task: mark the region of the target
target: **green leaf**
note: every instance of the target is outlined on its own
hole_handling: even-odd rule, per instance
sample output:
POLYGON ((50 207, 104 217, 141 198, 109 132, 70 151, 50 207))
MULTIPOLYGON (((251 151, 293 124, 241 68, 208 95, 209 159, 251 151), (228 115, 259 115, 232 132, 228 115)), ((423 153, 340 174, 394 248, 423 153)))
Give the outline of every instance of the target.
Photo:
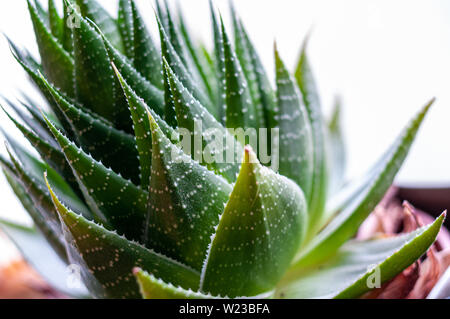
POLYGON ((36 69, 42 70, 42 67, 36 60, 29 51, 25 49, 21 49, 9 38, 5 35, 4 35, 7 40, 10 47, 10 50, 16 60, 21 60, 23 64, 24 63, 32 68, 38 70, 36 69))
POLYGON ((237 58, 225 29, 223 21, 221 20, 222 35, 224 48, 225 70, 226 102, 226 127, 235 129, 240 128, 246 129, 250 128, 259 129, 259 122, 258 115, 254 106, 252 100, 247 82, 240 64, 237 58))
POLYGON ((157 88, 162 89, 163 87, 163 81, 161 63, 161 55, 147 27, 134 2, 131 2, 132 8, 134 27, 133 25, 134 35, 134 65, 137 71, 141 74, 151 83, 157 88))
MULTIPOLYGON (((275 118, 276 117, 277 109, 276 95, 273 89, 270 81, 260 58, 243 25, 241 21, 240 27, 242 31, 244 37, 247 43, 247 49, 249 52, 251 57, 256 78, 258 85, 259 91, 261 98, 261 102, 263 106, 263 111, 265 120, 266 128, 273 129, 277 127, 277 122, 275 118)), ((269 151, 271 148, 271 144, 276 142, 271 140, 277 136, 272 137, 270 129, 268 132, 269 151)))
MULTIPOLYGON (((191 75, 194 76, 192 62, 185 46, 178 28, 173 21, 171 11, 168 4, 167 0, 164 0, 165 10, 165 15, 167 23, 167 27, 164 29, 170 40, 170 42, 181 61, 191 75)), ((196 79, 193 80, 197 82, 196 79)))
MULTIPOLYGON (((20 103, 32 114, 28 114, 21 108, 15 103, 6 98, 4 99, 8 104, 25 124, 41 139, 52 145, 54 147, 58 147, 57 143, 54 140, 50 132, 47 128, 47 126, 43 126, 43 123, 41 122, 41 118, 37 117, 37 112, 31 113, 32 108, 24 103, 20 103)), ((11 119, 13 117, 7 116, 11 119)), ((17 122, 14 119, 13 122, 17 122)))
POLYGON ((161 41, 161 47, 162 55, 183 84, 192 94, 198 101, 207 108, 210 113, 214 114, 215 106, 211 102, 207 95, 198 84, 192 76, 184 64, 174 48, 165 30, 162 25, 160 20, 158 18, 158 23, 161 41))
POLYGON ((342 186, 344 182, 346 167, 346 150, 343 133, 341 114, 341 109, 342 109, 340 100, 337 100, 331 117, 328 123, 328 146, 330 161, 329 159, 330 167, 330 179, 329 192, 334 195, 342 186))
MULTIPOLYGON (((70 167, 60 149, 58 144, 54 145, 55 141, 52 137, 51 141, 44 140, 37 135, 31 130, 24 126, 11 116, 4 109, 4 111, 9 118, 44 160, 54 169, 61 174, 76 192, 78 189, 78 185, 70 167)), ((12 143, 13 139, 9 138, 5 132, 4 134, 12 143)))
MULTIPOLYGON (((56 121, 58 121, 53 113, 51 115, 47 109, 42 109, 40 110, 38 106, 41 103, 39 103, 29 96, 24 92, 21 92, 21 93, 23 100, 18 99, 18 100, 23 107, 31 114, 35 122, 39 122, 39 123, 42 127, 43 128, 49 132, 50 132, 47 127, 42 115, 42 113, 46 113, 49 116, 56 121)), ((56 123, 60 126, 62 124, 58 123, 56 123)))
POLYGON ((150 184, 148 228, 148 246, 188 265, 197 270, 201 270, 210 239, 219 221, 220 216, 231 192, 231 187, 226 181, 195 162, 181 150, 171 143, 159 128, 154 119, 150 118, 153 144, 152 173, 150 184))
POLYGON ((378 169, 371 180, 364 189, 362 189, 355 199, 346 206, 302 251, 298 257, 296 262, 295 267, 303 267, 316 264, 327 258, 331 255, 343 244, 355 234, 362 223, 373 210, 382 198, 392 183, 395 177, 406 157, 426 114, 434 101, 430 101, 423 109, 410 123, 405 129, 378 165, 378 169))
POLYGON ((136 268, 134 271, 134 275, 139 285, 141 293, 144 299, 152 299, 156 300, 171 299, 215 299, 210 295, 205 295, 191 290, 187 290, 180 287, 176 287, 169 283, 167 283, 140 269, 136 268))
MULTIPOLYGON (((30 245, 34 245, 34 241, 30 244, 27 239, 30 237, 38 241, 42 240, 35 238, 45 236, 45 241, 47 242, 47 246, 50 245, 53 251, 52 255, 56 253, 58 255, 59 259, 65 262, 67 261, 67 256, 65 250, 65 245, 60 236, 61 232, 55 232, 53 228, 44 215, 41 214, 39 210, 35 205, 27 190, 23 187, 20 179, 16 174, 16 170, 11 171, 11 166, 2 170, 11 188, 33 221, 35 226, 38 228, 41 234, 38 234, 35 229, 20 227, 11 223, 9 223, 0 220, 0 227, 4 230, 11 230, 11 232, 19 232, 19 234, 26 231, 25 239, 20 235, 16 240, 16 245, 24 250, 28 250, 30 245)), ((3 158, 2 160, 2 166, 6 167, 3 158)))
POLYGON ((88 288, 93 295, 100 298, 140 298, 139 288, 133 277, 132 270, 136 267, 143 268, 167 282, 179 285, 186 289, 194 289, 198 288, 199 276, 198 272, 163 255, 157 253, 105 229, 101 226, 87 220, 64 207, 49 187, 53 200, 64 226, 65 237, 68 243, 68 250, 71 263, 80 265, 82 269, 82 278, 88 288))
POLYGON ((52 86, 43 78, 46 83, 48 89, 59 106, 62 113, 66 116, 72 127, 82 148, 90 153, 98 161, 102 162, 116 172, 121 174, 124 178, 129 179, 138 185, 140 181, 138 156, 136 146, 135 137, 108 125, 103 122, 92 117, 88 114, 77 108, 68 101, 52 86))
POLYGON ((68 1, 63 1, 63 8, 64 12, 63 17, 63 34, 62 43, 65 50, 72 56, 73 56, 73 27, 76 22, 76 16, 72 13, 74 13, 74 8, 68 4, 73 2, 75 0, 70 0, 68 1))
POLYGON ((46 26, 40 17, 36 9, 29 0, 28 1, 28 7, 35 32, 44 71, 52 83, 53 83, 69 95, 73 96, 74 92, 74 87, 72 79, 73 78, 74 62, 72 58, 64 49, 57 39, 46 26))
POLYGON ((124 52, 124 47, 118 25, 114 19, 110 15, 98 2, 97 0, 76 0, 77 5, 80 7, 81 13, 82 16, 87 18, 92 21, 99 26, 102 31, 108 39, 119 51, 124 52))
MULTIPOLYGON (((206 85, 204 81, 200 71, 197 67, 198 66, 195 62, 194 57, 192 56, 188 46, 186 43, 179 25, 177 25, 172 17, 172 14, 169 6, 167 0, 164 0, 165 4, 167 20, 167 29, 165 29, 166 33, 169 35, 170 41, 173 47, 195 83, 196 83, 201 90, 204 95, 209 99, 210 95, 206 85)), ((192 46, 193 41, 189 38, 188 40, 192 46)), ((211 111, 215 111, 213 108, 211 111)))
POLYGON ((215 66, 217 73, 218 82, 216 95, 217 95, 218 114, 217 116, 218 120, 223 124, 221 125, 226 125, 226 103, 225 96, 226 92, 225 87, 226 83, 225 76, 225 66, 224 47, 223 38, 220 26, 217 19, 212 0, 210 0, 210 7, 213 30, 214 44, 215 62, 215 66))
POLYGON ((59 15, 58 11, 55 4, 54 0, 48 0, 49 21, 51 32, 56 39, 58 39, 58 43, 62 43, 63 35, 63 20, 59 15))
POLYGON ((303 103, 300 91, 293 80, 280 57, 277 49, 275 47, 276 79, 277 85, 278 107, 277 116, 280 140, 278 153, 279 155, 279 173, 284 176, 290 178, 300 186, 305 194, 306 198, 311 198, 312 187, 314 168, 314 149, 312 128, 309 119, 308 113, 303 103))
MULTIPOLYGON (((211 100, 214 101, 218 98, 217 97, 214 91, 217 84, 215 80, 215 74, 210 72, 210 67, 204 56, 203 47, 195 47, 195 42, 189 32, 185 21, 183 15, 181 8, 178 8, 179 27, 179 31, 183 39, 184 44, 192 60, 194 66, 211 100)), ((213 110, 216 112, 213 115, 218 119, 217 110, 213 110)))
POLYGON ((252 98, 252 102, 256 111, 256 116, 259 121, 258 128, 267 128, 265 120, 263 108, 262 99, 256 72, 255 65, 252 59, 252 48, 250 48, 242 23, 237 14, 232 3, 230 1, 231 11, 231 15, 233 24, 235 39, 235 46, 236 54, 241 66, 247 82, 249 91, 252 98))
POLYGON ((375 277, 379 275, 379 285, 391 279, 412 264, 424 254, 436 239, 446 215, 442 214, 434 223, 408 234, 392 238, 364 241, 350 241, 341 248, 333 258, 323 265, 313 268, 309 272, 301 274, 298 279, 292 280, 285 286, 280 287, 277 292, 276 297, 281 298, 357 298, 371 290, 370 286, 376 283, 375 277))
POLYGON ((47 120, 48 125, 61 147, 78 180, 86 200, 94 214, 97 221, 101 222, 105 227, 115 229, 121 234, 125 235, 129 238, 135 240, 142 240, 145 218, 147 211, 147 201, 148 193, 101 164, 85 153, 56 129, 52 123, 47 120))
POLYGON ((287 270, 306 233, 307 221, 307 210, 305 198, 300 188, 288 179, 276 174, 271 170, 259 164, 253 152, 248 146, 245 151, 245 157, 240 174, 212 241, 202 272, 200 291, 230 297, 259 295, 271 291, 287 270))
POLYGON ((127 100, 133 121, 137 148, 140 165, 141 188, 148 189, 150 176, 151 174, 152 144, 150 124, 148 117, 148 111, 169 139, 174 143, 178 142, 178 133, 173 129, 152 110, 145 103, 133 90, 126 82, 115 66, 113 65, 114 68, 127 100))
MULTIPOLYGON (((46 190, 31 171, 26 171, 27 167, 23 166, 8 150, 11 159, 14 166, 14 172, 12 176, 16 184, 19 183, 19 185, 28 195, 27 199, 30 199, 34 208, 33 210, 29 210, 30 216, 43 233, 51 244, 53 248, 63 260, 67 258, 64 251, 64 243, 62 239, 62 231, 58 217, 46 190)), ((41 171, 43 175, 44 173, 45 166, 42 163, 41 171)), ((40 164, 36 160, 36 166, 40 164)), ((27 201, 26 205, 31 205, 27 201)), ((37 171, 38 167, 34 170, 37 171)))
POLYGON ((120 72, 124 78, 137 94, 141 98, 161 117, 164 113, 164 95, 162 91, 148 81, 132 66, 131 62, 111 45, 107 39, 103 37, 103 40, 111 61, 120 72))
POLYGON ((168 30, 168 18, 165 10, 164 9, 162 4, 161 3, 162 0, 157 0, 155 1, 156 7, 156 13, 157 17, 160 21, 162 26, 165 30, 168 30))
POLYGON ((1 154, 0 155, 0 165, 1 165, 4 172, 9 173, 13 175, 17 174, 16 173, 16 170, 13 164, 8 160, 1 154))
MULTIPOLYGON (((115 79, 113 70, 110 63, 110 59, 102 38, 92 26, 82 16, 75 12, 74 14, 79 21, 80 26, 73 29, 75 69, 75 79, 77 100, 84 106, 108 120, 116 124, 119 129, 127 130, 131 129, 131 120, 128 115, 129 113, 118 83, 115 79)), ((94 3, 94 1, 90 0, 85 3, 94 3)))
POLYGON ((73 133, 71 129, 70 125, 64 115, 60 111, 57 104, 54 101, 52 96, 51 96, 42 80, 39 68, 34 67, 33 65, 29 64, 24 60, 21 60, 19 55, 14 54, 14 57, 18 63, 19 63, 29 76, 42 94, 43 94, 46 100, 48 101, 52 111, 57 115, 59 121, 63 127, 66 134, 73 137, 73 133))
POLYGON ((35 101, 29 96, 26 93, 22 92, 22 96, 25 101, 19 101, 21 105, 27 109, 27 110, 32 116, 35 122, 38 122, 40 126, 48 132, 52 136, 50 131, 47 126, 42 114, 44 114, 53 121, 55 122, 56 126, 63 130, 63 128, 56 116, 51 110, 38 108, 39 102, 35 101))
POLYGON ((163 56, 163 71, 164 87, 165 105, 164 120, 172 127, 177 129, 178 125, 175 108, 175 102, 172 93, 170 85, 169 73, 166 66, 168 64, 166 59, 163 56))
POLYGON ((79 214, 81 214, 88 218, 91 218, 91 213, 62 177, 46 163, 37 159, 26 151, 22 146, 9 136, 5 135, 9 145, 13 150, 18 159, 16 159, 8 149, 9 154, 15 168, 15 174, 20 180, 22 184, 28 191, 29 195, 33 200, 35 205, 42 215, 47 216, 49 221, 53 221, 56 229, 58 229, 59 221, 51 218, 56 216, 55 212, 51 203, 50 197, 45 185, 43 175, 47 172, 48 178, 55 184, 55 190, 64 202, 68 206, 79 214))
POLYGON ((119 0, 118 26, 122 39, 124 45, 125 53, 129 60, 133 61, 135 55, 134 50, 134 24, 132 6, 132 0, 119 0))
POLYGON ((234 182, 239 171, 242 160, 243 149, 240 143, 236 143, 236 140, 227 131, 190 93, 183 85, 164 60, 166 71, 169 75, 171 94, 175 104, 177 121, 179 128, 183 128, 192 133, 192 136, 183 138, 191 138, 191 148, 189 153, 194 160, 198 160, 200 164, 205 165, 211 170, 222 176, 230 182, 234 182), (202 143, 202 147, 195 155, 196 141, 200 137, 198 133, 201 133, 202 143), (228 153, 232 154, 231 162, 228 153))
POLYGON ((309 237, 313 236, 318 229, 323 217, 326 200, 328 179, 328 171, 325 147, 325 132, 320 101, 317 88, 312 71, 310 67, 308 58, 306 54, 307 39, 302 49, 295 76, 303 97, 305 105, 307 109, 313 131, 314 153, 314 169, 313 182, 311 196, 308 201, 309 205, 309 209, 311 213, 309 237))
POLYGON ((36 11, 39 16, 39 17, 44 23, 46 27, 49 27, 49 17, 48 13, 43 7, 40 1, 38 0, 34 0, 34 6, 36 9, 36 11))

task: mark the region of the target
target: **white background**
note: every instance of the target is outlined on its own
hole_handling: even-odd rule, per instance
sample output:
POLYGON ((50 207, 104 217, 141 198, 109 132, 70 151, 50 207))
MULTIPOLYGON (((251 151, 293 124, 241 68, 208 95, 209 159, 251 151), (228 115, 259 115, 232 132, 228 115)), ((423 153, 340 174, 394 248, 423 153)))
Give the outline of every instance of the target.
MULTIPOLYGON (((308 31, 312 30, 309 52, 322 97, 325 111, 329 111, 335 96, 340 94, 345 104, 345 130, 349 154, 349 176, 355 176, 366 170, 388 146, 412 116, 432 97, 438 97, 437 102, 425 124, 405 166, 398 177, 399 184, 418 185, 450 185, 450 148, 448 124, 450 117, 450 1, 444 0, 282 0, 236 0, 235 4, 270 73, 273 78, 273 43, 275 39, 283 57, 293 70, 301 42, 308 31)), ((16 42, 36 53, 32 28, 26 8, 26 0, 1 0, 0 5, 0 29, 16 42)), ((27 91, 31 89, 21 69, 12 59, 5 40, 0 38, 0 94, 13 98, 18 95, 18 89, 27 91)), ((208 5, 207 0, 181 0, 191 31, 207 44, 211 42, 208 5)), ((19 205, 1 176, 0 179, 0 215, 26 220, 19 205)), ((151 29, 155 32, 155 23, 150 0, 137 0, 151 29)), ((229 21, 227 0, 216 0, 217 5, 227 21, 229 21)), ((2 114, 0 118, 0 125, 9 130, 14 130, 2 114)), ((115 0, 103 0, 104 5, 113 10, 116 6, 115 0)), ((4 147, 0 144, 0 150, 4 153, 4 147)))

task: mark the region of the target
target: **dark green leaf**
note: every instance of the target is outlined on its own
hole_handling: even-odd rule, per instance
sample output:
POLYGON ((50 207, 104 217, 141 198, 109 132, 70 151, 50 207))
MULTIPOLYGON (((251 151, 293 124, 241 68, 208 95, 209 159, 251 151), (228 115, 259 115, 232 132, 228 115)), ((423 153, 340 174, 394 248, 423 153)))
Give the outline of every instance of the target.
MULTIPOLYGON (((210 92, 209 92, 201 74, 201 72, 197 67, 194 57, 192 56, 188 46, 185 42, 185 39, 179 26, 175 22, 173 18, 172 13, 169 7, 167 0, 165 0, 166 13, 167 17, 168 27, 165 31, 169 35, 170 41, 173 47, 180 58, 183 64, 186 68, 193 80, 201 90, 204 95, 209 99, 210 97, 210 92)), ((193 44, 192 40, 188 39, 191 45, 193 44)))
POLYGON ((13 164, 8 160, 1 154, 0 155, 0 165, 1 165, 4 172, 7 173, 15 175, 16 174, 16 170, 13 164))
POLYGON ((255 129, 259 129, 259 121, 256 110, 253 104, 248 85, 239 61, 237 58, 225 29, 223 22, 221 20, 222 33, 224 49, 225 71, 226 97, 226 127, 235 129, 240 128, 247 129, 251 128, 255 129))
POLYGON ((150 125, 148 117, 148 112, 149 112, 169 139, 173 142, 178 142, 178 133, 160 118, 153 110, 148 107, 142 99, 137 96, 137 95, 126 82, 118 70, 113 65, 127 100, 133 121, 136 141, 140 165, 141 188, 147 189, 149 185, 149 181, 151 173, 152 143, 150 125))
MULTIPOLYGON (((32 218, 51 244, 53 248, 63 260, 67 258, 64 252, 64 243, 62 239, 62 231, 59 220, 56 214, 56 210, 52 206, 51 198, 49 197, 48 192, 43 186, 41 182, 35 175, 37 172, 41 172, 43 177, 46 168, 44 164, 37 161, 31 162, 31 157, 29 157, 28 165, 30 163, 35 166, 31 167, 32 171, 30 169, 30 165, 24 166, 9 152, 14 168, 14 172, 12 176, 16 184, 19 183, 19 185, 28 195, 27 199, 30 199, 34 208, 33 210, 27 210, 32 218)), ((14 151, 19 152, 17 146, 14 151)), ((29 208, 30 203, 25 203, 29 208)), ((57 175, 52 173, 52 177, 57 175)), ((21 154, 24 159, 23 152, 22 154, 21 154)))
POLYGON ((217 73, 218 82, 216 95, 217 95, 218 114, 218 118, 222 125, 226 125, 226 103, 225 96, 226 92, 225 87, 226 83, 225 76, 225 67, 224 46, 223 39, 219 23, 218 23, 212 0, 210 0, 210 8, 212 20, 213 29, 215 61, 215 66, 217 73))
POLYGON ((108 39, 119 51, 124 52, 124 47, 119 29, 119 27, 116 22, 104 8, 99 4, 97 0, 76 0, 76 2, 79 7, 81 11, 81 15, 87 18, 92 21, 99 26, 102 31, 108 39))
POLYGON ((46 86, 42 79, 39 69, 34 68, 26 63, 26 62, 21 60, 19 56, 14 55, 17 61, 27 73, 31 79, 45 98, 49 103, 51 110, 55 113, 58 118, 58 124, 62 125, 64 131, 68 136, 73 137, 74 135, 71 128, 70 124, 65 117, 64 114, 62 114, 52 96, 48 91, 46 86))
POLYGON ((262 99, 255 67, 252 57, 252 49, 247 41, 246 33, 240 20, 236 13, 233 5, 231 3, 231 13, 233 24, 235 39, 235 44, 236 56, 239 61, 246 79, 248 87, 256 113, 256 116, 259 121, 258 128, 267 128, 265 120, 262 99))
POLYGON ((11 53, 13 54, 14 58, 21 61, 28 66, 33 69, 38 70, 38 69, 42 71, 42 67, 31 54, 28 50, 22 49, 21 49, 10 39, 5 35, 6 38, 10 47, 11 53))
POLYGON ((39 17, 44 23, 46 27, 49 27, 49 17, 48 13, 44 8, 39 0, 34 0, 33 2, 36 9, 36 11, 39 16, 39 17))
POLYGON ((305 194, 306 198, 310 198, 313 180, 314 162, 314 152, 313 135, 311 125, 307 111, 303 103, 300 91, 291 77, 279 55, 275 48, 276 78, 277 84, 278 110, 276 118, 278 120, 279 136, 279 148, 277 153, 279 154, 279 173, 293 180, 301 187, 305 194))
POLYGON ((124 234, 129 238, 135 240, 141 240, 143 235, 145 217, 147 213, 147 201, 148 193, 101 164, 85 153, 56 129, 52 123, 47 120, 48 125, 61 147, 78 180, 86 200, 93 212, 97 221, 99 221, 106 227, 116 229, 120 234, 124 234))
POLYGON ((157 0, 155 1, 156 7, 156 12, 157 16, 160 21, 162 25, 165 30, 168 30, 168 18, 165 10, 164 9, 162 4, 161 3, 162 0, 157 0))
POLYGON ((72 55, 73 55, 73 28, 77 22, 76 19, 76 15, 73 14, 74 8, 68 4, 73 2, 75 0, 70 0, 68 1, 63 1, 63 8, 64 12, 63 17, 63 37, 62 42, 64 49, 72 55))
POLYGON ((46 26, 40 17, 35 7, 28 1, 28 7, 35 32, 44 71, 52 83, 53 83, 69 95, 73 96, 74 92, 74 87, 72 79, 73 78, 74 62, 72 58, 64 49, 57 39, 46 26))
POLYGON ((68 101, 52 86, 47 82, 45 83, 61 110, 70 122, 80 144, 83 149, 91 153, 93 157, 116 172, 121 174, 124 178, 129 179, 136 184, 140 183, 138 156, 136 148, 136 144, 135 137, 108 125, 103 122, 92 117, 88 114, 77 108, 68 101))
POLYGON ((294 183, 288 179, 276 174, 271 170, 259 164, 253 151, 247 146, 241 171, 211 244, 203 269, 200 291, 228 297, 253 296, 267 293, 272 290, 288 268, 306 233, 307 221, 307 208, 304 196, 300 188, 294 183))
MULTIPOLYGON (((192 77, 194 76, 192 62, 185 46, 184 45, 180 32, 173 19, 172 18, 172 14, 168 4, 167 0, 164 0, 165 10, 165 14, 167 21, 167 27, 164 29, 170 40, 170 42, 181 61, 188 71, 192 77)), ((194 79, 195 82, 198 79, 194 79)))
POLYGON ((132 7, 134 27, 134 65, 137 71, 141 74, 151 83, 159 89, 163 89, 163 81, 161 63, 161 55, 148 30, 143 19, 139 13, 134 2, 132 2, 132 7))
MULTIPOLYGON (((53 138, 50 131, 48 130, 46 124, 44 127, 41 121, 41 117, 37 117, 37 112, 30 112, 32 116, 28 114, 21 108, 15 103, 7 99, 4 99, 7 103, 14 111, 19 117, 39 138, 56 148, 58 147, 57 143, 53 138)), ((32 108, 23 103, 21 104, 26 107, 29 112, 32 108)))
POLYGON ((60 17, 54 1, 55 0, 48 0, 48 11, 50 27, 51 32, 56 39, 58 39, 58 43, 62 43, 63 37, 63 19, 60 17))
MULTIPOLYGON (((70 167, 60 149, 58 144, 54 145, 55 140, 52 137, 52 142, 43 139, 38 136, 34 132, 23 125, 17 121, 5 111, 5 112, 9 118, 45 161, 54 169, 62 175, 75 191, 78 191, 78 185, 70 167)), ((8 135, 4 133, 5 136, 8 137, 8 135)))
POLYGON ((200 275, 195 271, 186 266, 128 240, 127 239, 105 229, 101 226, 89 221, 65 208, 52 192, 53 201, 62 219, 65 236, 68 243, 68 250, 71 263, 80 265, 84 282, 93 295, 100 298, 140 298, 139 288, 133 277, 132 270, 136 267, 143 268, 167 282, 179 285, 186 289, 197 289, 200 275))
MULTIPOLYGON (((195 47, 195 42, 193 38, 189 33, 181 9, 178 10, 179 24, 179 28, 183 41, 190 56, 197 72, 211 100, 215 101, 217 98, 215 91, 217 84, 215 81, 215 74, 211 73, 209 66, 202 51, 203 47, 195 47)), ((217 116, 217 110, 213 115, 217 116)))
POLYGON ((29 96, 26 93, 22 92, 22 97, 23 97, 25 101, 20 101, 20 104, 27 109, 27 110, 32 116, 36 122, 37 122, 50 133, 51 133, 48 128, 42 114, 44 114, 53 121, 54 121, 56 126, 62 130, 64 130, 61 124, 54 113, 51 110, 43 109, 38 106, 41 103, 39 103, 29 96))
POLYGON ((320 101, 318 91, 306 52, 307 40, 302 49, 295 76, 303 97, 309 116, 313 131, 314 153, 314 170, 312 190, 310 198, 308 199, 310 215, 310 228, 309 237, 313 236, 317 231, 322 221, 325 207, 328 184, 328 171, 326 154, 325 149, 325 130, 323 121, 320 101))
POLYGON ((240 28, 247 43, 246 47, 251 57, 256 78, 258 83, 259 93, 261 98, 261 102, 263 106, 263 110, 265 122, 265 127, 269 129, 268 134, 268 148, 270 151, 272 143, 277 143, 271 140, 276 138, 276 136, 272 137, 272 133, 270 129, 276 128, 277 122, 275 118, 277 111, 276 95, 273 89, 260 58, 245 29, 241 21, 240 28))
POLYGON ((190 136, 185 138, 191 139, 191 149, 184 151, 190 154, 192 158, 225 178, 230 182, 234 182, 239 172, 240 165, 242 161, 243 147, 227 131, 190 93, 182 84, 170 68, 166 62, 165 64, 166 72, 169 73, 169 78, 173 99, 175 103, 176 113, 179 128, 183 128, 190 132, 190 136), (198 150, 194 149, 198 147, 196 142, 201 136, 202 142, 202 148, 198 150))
MULTIPOLYGON (((77 99, 82 105, 110 121, 116 124, 119 129, 123 129, 127 131, 131 130, 131 120, 128 115, 128 109, 119 85, 115 79, 113 70, 111 66, 109 57, 102 38, 92 26, 82 17, 78 13, 74 13, 79 20, 80 26, 73 29, 75 69, 75 78, 77 99)), ((95 3, 91 0, 89 0, 85 3, 95 3)))
MULTIPOLYGON (((33 221, 35 226, 39 229, 40 233, 38 233, 34 228, 26 228, 0 221, 0 227, 10 235, 16 234, 18 237, 12 236, 12 239, 21 250, 22 251, 26 252, 25 257, 29 257, 32 252, 31 246, 35 247, 37 242, 42 246, 51 246, 51 249, 46 249, 51 251, 50 256, 57 254, 56 258, 59 263, 63 262, 67 263, 67 257, 65 248, 65 244, 61 237, 61 232, 55 232, 48 220, 41 213, 36 207, 32 199, 27 191, 22 185, 21 179, 8 169, 4 169, 3 171, 8 182, 11 188, 33 221)), ((37 258, 30 258, 32 262, 38 262, 37 258)))
POLYGON ((131 62, 135 58, 134 48, 134 23, 132 7, 132 0, 119 0, 119 4, 118 25, 119 29, 122 39, 124 46, 125 54, 131 62))
POLYGON ((103 37, 104 42, 109 55, 110 61, 114 64, 128 84, 131 86, 138 96, 144 100, 158 115, 162 116, 164 113, 164 93, 159 89, 148 81, 135 69, 125 56, 124 56, 119 52, 103 37))
POLYGON ((165 66, 168 64, 166 59, 163 56, 163 74, 164 84, 165 106, 164 119, 171 127, 175 128, 179 126, 178 125, 175 108, 175 103, 171 88, 169 76, 169 72, 165 66))
MULTIPOLYGON (((9 136, 5 135, 8 142, 17 157, 17 159, 10 152, 10 156, 15 168, 15 175, 20 179, 23 186, 29 191, 29 195, 33 200, 36 206, 44 216, 49 215, 49 220, 56 214, 51 214, 54 210, 52 205, 48 206, 49 195, 44 182, 44 173, 47 173, 48 177, 55 185, 55 190, 64 202, 67 205, 76 212, 88 218, 91 218, 91 213, 62 177, 46 163, 37 159, 26 151, 22 146, 9 136)), ((56 220, 54 224, 60 224, 56 220)))
POLYGON ((181 150, 171 143, 159 128, 154 119, 150 117, 153 144, 152 173, 150 184, 148 230, 148 246, 188 265, 197 270, 201 270, 210 239, 219 221, 220 216, 231 192, 231 187, 226 181, 195 162, 181 150))
POLYGON ((191 75, 172 45, 168 36, 165 30, 162 26, 160 21, 158 18, 158 23, 161 41, 161 45, 162 55, 166 60, 172 69, 186 88, 191 92, 194 97, 202 103, 208 110, 210 112, 214 113, 215 108, 209 99, 207 95, 198 84, 191 75))

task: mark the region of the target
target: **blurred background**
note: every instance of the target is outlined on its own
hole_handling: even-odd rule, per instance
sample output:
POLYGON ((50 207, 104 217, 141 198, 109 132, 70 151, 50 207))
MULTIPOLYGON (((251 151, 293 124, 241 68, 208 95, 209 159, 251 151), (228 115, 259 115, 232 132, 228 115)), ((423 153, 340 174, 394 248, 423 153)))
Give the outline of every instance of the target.
MULTIPOLYGON (((235 5, 245 24, 272 78, 274 77, 273 44, 275 39, 284 60, 294 69, 301 43, 307 33, 311 32, 309 54, 321 94, 325 114, 330 113, 336 95, 342 98, 344 109, 344 123, 348 152, 348 178, 356 176, 364 172, 386 149, 413 115, 432 97, 437 97, 437 101, 429 116, 409 157, 397 179, 397 184, 409 186, 450 186, 450 133, 448 127, 450 112, 450 1, 446 0, 296 0, 235 0, 235 5)), ((12 38, 17 45, 26 47, 38 57, 33 31, 24 0, 2 0, 0 4, 0 31, 12 38)), ((6 40, 0 37, 0 94, 12 99, 19 96, 21 91, 33 90, 20 66, 12 59, 6 40)), ((209 21, 208 0, 178 0, 183 8, 192 33, 211 46, 211 27, 209 21)), ((1 175, 0 178, 0 216, 29 223, 28 219, 1 175)), ((150 28, 156 33, 156 27, 151 0, 136 0, 150 28)), ((228 0, 214 0, 228 23, 228 0)), ((20 135, 11 125, 2 112, 0 116, 0 126, 15 134, 20 135)), ((113 12, 117 11, 116 0, 99 0, 113 12)), ((176 5, 176 0, 168 0, 170 4, 176 5)), ((6 151, 1 144, 0 153, 6 151)))

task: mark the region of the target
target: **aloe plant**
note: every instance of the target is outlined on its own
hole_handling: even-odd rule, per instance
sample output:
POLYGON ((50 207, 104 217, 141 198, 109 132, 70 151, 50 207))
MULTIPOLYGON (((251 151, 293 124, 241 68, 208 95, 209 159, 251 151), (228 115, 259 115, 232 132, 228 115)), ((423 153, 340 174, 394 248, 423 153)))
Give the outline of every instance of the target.
MULTIPOLYGON (((48 105, 38 104, 26 96, 24 103, 7 102, 17 116, 5 109, 10 119, 35 149, 39 156, 29 152, 5 132, 9 158, 0 157, 4 173, 12 188, 36 225, 30 229, 2 221, 3 227, 30 260, 44 275, 64 271, 64 265, 76 266, 90 295, 99 298, 249 298, 253 297, 300 298, 357 298, 374 287, 369 284, 371 277, 378 274, 380 283, 389 280, 421 257, 434 242, 445 217, 444 213, 433 223, 412 233, 394 238, 354 241, 352 237, 386 192, 405 159, 432 101, 423 108, 371 170, 361 178, 343 185, 344 154, 338 110, 329 123, 324 119, 305 44, 294 77, 286 68, 279 53, 275 48, 276 83, 273 87, 240 18, 231 9, 234 37, 230 36, 224 23, 211 4, 214 44, 212 53, 190 34, 181 11, 172 9, 167 3, 157 3, 155 12, 159 30, 160 46, 149 32, 134 0, 120 0, 118 18, 114 18, 94 0, 65 0, 63 17, 52 0, 45 11, 37 2, 27 0, 40 54, 40 61, 10 41, 13 55, 45 98, 48 105), (271 161, 263 163, 251 146, 238 139, 231 129, 270 129, 258 142, 271 146, 271 161), (193 132, 199 122, 203 129, 192 138, 203 138, 195 151, 181 147, 183 129, 193 132), (234 144, 217 149, 207 148, 212 139, 206 132, 212 129, 234 144), (226 162, 197 160, 198 152, 208 155, 232 154, 226 162), (36 262, 36 252, 40 252, 41 263, 36 262), (47 268, 41 257, 47 258, 47 268)), ((83 289, 71 290, 60 283, 57 287, 73 295, 84 295, 83 289)))

